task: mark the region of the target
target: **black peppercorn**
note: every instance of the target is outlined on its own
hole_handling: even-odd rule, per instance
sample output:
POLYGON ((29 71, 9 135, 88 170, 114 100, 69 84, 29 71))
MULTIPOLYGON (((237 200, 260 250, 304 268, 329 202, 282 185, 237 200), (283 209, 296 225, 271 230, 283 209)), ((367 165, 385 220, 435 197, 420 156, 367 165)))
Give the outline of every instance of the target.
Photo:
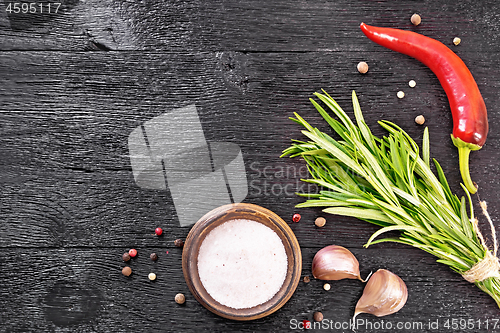
POLYGON ((156 253, 152 253, 150 256, 150 259, 154 261, 156 261, 158 259, 158 255, 156 253))
POLYGON ((175 246, 178 247, 183 247, 184 243, 185 242, 181 239, 176 239, 174 242, 175 246))
POLYGON ((124 262, 128 262, 131 258, 129 254, 128 253, 124 253, 122 256, 122 258, 124 262))

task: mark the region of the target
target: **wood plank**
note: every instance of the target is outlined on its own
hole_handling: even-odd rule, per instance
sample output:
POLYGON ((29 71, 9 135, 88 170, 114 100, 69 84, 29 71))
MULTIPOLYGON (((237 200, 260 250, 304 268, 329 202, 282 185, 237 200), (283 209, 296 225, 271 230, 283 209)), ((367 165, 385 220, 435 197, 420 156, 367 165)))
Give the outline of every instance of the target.
MULTIPOLYGON (((236 322, 217 317, 201 306, 188 291, 181 271, 181 249, 170 249, 167 255, 164 246, 149 246, 138 249, 140 255, 130 263, 134 273, 128 278, 123 276, 120 269, 126 265, 121 260, 121 253, 127 248, 89 249, 6 249, 0 253, 1 273, 0 309, 2 313, 2 327, 6 332, 25 331, 132 331, 136 332, 213 330, 250 332, 259 331, 288 331, 292 320, 312 319, 313 312, 322 311, 326 319, 336 322, 347 322, 352 316, 357 299, 361 296, 364 284, 356 280, 331 281, 332 288, 328 293, 322 289, 323 281, 313 280, 307 284, 301 282, 291 300, 279 311, 265 318, 249 322, 236 322), (177 292, 185 293, 187 301, 183 307, 173 301, 177 292), (159 254, 159 260, 153 263, 149 258, 149 254, 154 251, 159 254), (157 280, 151 283, 146 276, 151 272, 157 273, 157 280)), ((360 262, 362 274, 366 276, 371 270, 386 268, 399 275, 407 284, 409 291, 408 301, 401 311, 389 317, 379 318, 368 315, 360 315, 359 319, 375 322, 420 322, 439 321, 441 329, 446 320, 452 318, 495 319, 499 311, 492 299, 443 266, 435 263, 432 257, 411 249, 393 250, 353 249, 360 262)), ((310 261, 316 250, 303 248, 304 266, 303 275, 310 275, 310 261)), ((425 327, 424 332, 433 331, 425 327)), ((458 333, 467 330, 453 330, 458 333)))
MULTIPOLYGON (((312 92, 325 88, 350 112, 350 90, 356 88, 367 122, 378 136, 385 133, 375 122, 384 118, 400 124, 419 142, 423 129, 412 121, 420 112, 426 116, 431 136, 431 154, 440 161, 455 192, 460 193, 457 151, 450 141, 451 119, 446 97, 434 75, 422 65, 409 58, 390 52, 373 54, 369 60, 362 52, 268 53, 119 53, 14 52, 0 54, 0 72, 5 74, 0 78, 1 152, 0 172, 3 181, 1 218, 4 222, 4 236, 0 238, 0 246, 145 246, 151 242, 153 229, 160 225, 167 231, 168 242, 187 235, 188 228, 180 228, 168 192, 140 189, 134 183, 128 155, 127 139, 132 130, 144 122, 170 109, 196 103, 207 141, 234 142, 243 150, 250 192, 245 200, 271 209, 288 221, 296 210, 292 207, 303 200, 293 195, 306 171, 301 160, 279 159, 280 152, 289 145, 292 138, 301 138, 300 128, 287 119, 295 110, 321 129, 328 130, 308 100, 312 92), (367 75, 358 74, 354 66, 361 59, 369 61, 371 69, 367 75), (408 94, 401 101, 394 95, 401 89, 408 94), (406 85, 411 78, 418 82, 413 90, 406 85)), ((496 128, 500 122, 500 115, 494 107, 500 83, 486 80, 499 74, 490 54, 466 53, 464 58, 476 58, 471 67, 488 106, 491 132, 485 148, 472 154, 472 177, 481 187, 481 198, 489 202, 490 215, 497 216, 500 208, 498 150, 500 142, 496 128)), ((360 247, 377 228, 360 221, 330 216, 326 228, 318 230, 312 223, 321 212, 317 209, 302 209, 303 222, 292 225, 302 246, 324 246, 334 242, 347 246, 360 247)))
POLYGON ((5 12, 7 2, 0 13, 0 50, 91 50, 96 51, 119 50, 164 50, 179 51, 194 50, 303 51, 333 50, 340 51, 366 50, 370 51, 378 49, 363 36, 358 27, 361 22, 413 30, 437 39, 451 46, 452 38, 459 35, 463 41, 459 49, 481 52, 499 52, 499 46, 496 42, 500 36, 496 17, 500 4, 494 0, 481 1, 481 5, 465 0, 450 2, 425 1, 417 3, 410 1, 398 1, 397 5, 390 1, 360 1, 355 4, 348 0, 311 2, 279 0, 270 2, 264 0, 248 2, 210 1, 176 1, 172 2, 91 0, 87 1, 68 0, 63 2, 58 14, 17 14, 5 12), (420 26, 414 28, 408 19, 416 12, 420 13, 423 19, 420 26))

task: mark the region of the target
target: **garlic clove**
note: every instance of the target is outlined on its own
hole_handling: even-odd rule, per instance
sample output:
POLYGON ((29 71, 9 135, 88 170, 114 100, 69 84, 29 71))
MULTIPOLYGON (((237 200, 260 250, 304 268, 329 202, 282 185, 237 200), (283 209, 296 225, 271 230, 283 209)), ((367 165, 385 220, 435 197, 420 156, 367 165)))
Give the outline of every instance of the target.
POLYGON ((318 251, 314 257, 312 265, 312 271, 314 278, 322 280, 339 280, 347 278, 350 279, 358 279, 363 281, 360 276, 359 263, 352 253, 347 249, 341 246, 335 245, 330 245, 318 251))
POLYGON ((401 278, 395 274, 385 269, 380 269, 373 274, 366 285, 362 296, 358 301, 355 310, 353 321, 357 315, 361 313, 367 313, 372 314, 378 317, 384 316, 395 313, 401 309, 406 303, 408 295, 407 287, 401 278))

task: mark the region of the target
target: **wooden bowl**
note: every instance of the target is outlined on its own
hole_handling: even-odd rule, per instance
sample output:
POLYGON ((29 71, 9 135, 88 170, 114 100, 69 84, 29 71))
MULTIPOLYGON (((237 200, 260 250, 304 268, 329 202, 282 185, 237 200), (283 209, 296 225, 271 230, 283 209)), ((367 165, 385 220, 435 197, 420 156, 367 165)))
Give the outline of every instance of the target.
POLYGON ((302 266, 301 251, 297 240, 292 230, 280 217, 268 209, 253 204, 240 203, 221 206, 211 211, 205 215, 194 225, 189 233, 185 242, 182 257, 182 267, 186 282, 192 294, 205 308, 222 317, 241 321, 252 320, 264 317, 278 310, 288 301, 295 291, 300 279, 302 266), (200 247, 203 241, 210 231, 223 223, 234 219, 247 219, 261 223, 275 231, 280 238, 284 246, 288 261, 287 273, 281 289, 267 302, 250 308, 240 309, 235 309, 221 304, 212 298, 205 289, 199 277, 197 260, 200 247))

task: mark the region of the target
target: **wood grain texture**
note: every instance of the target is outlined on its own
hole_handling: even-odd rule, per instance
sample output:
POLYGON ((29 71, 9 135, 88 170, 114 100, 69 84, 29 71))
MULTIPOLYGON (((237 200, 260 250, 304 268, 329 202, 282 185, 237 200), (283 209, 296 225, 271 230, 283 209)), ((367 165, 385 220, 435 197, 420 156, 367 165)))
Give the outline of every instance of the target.
MULTIPOLYGON (((192 53, 180 54, 106 53, 102 54, 18 52, 2 54, 2 89, 0 96, 4 102, 0 107, 3 120, 1 136, 3 177, 5 181, 2 213, 6 235, 0 242, 4 246, 24 246, 28 240, 32 246, 122 246, 133 241, 146 246, 156 225, 161 224, 174 234, 187 235, 186 230, 179 229, 172 203, 166 192, 139 189, 133 181, 126 139, 131 131, 145 121, 176 107, 191 104, 197 105, 207 141, 231 141, 241 147, 245 161, 250 190, 247 201, 272 209, 285 218, 291 217, 294 205, 301 201, 293 192, 308 190, 299 180, 307 175, 301 160, 280 159, 279 155, 290 143, 291 138, 301 138, 300 127, 287 119, 295 110, 322 130, 327 128, 308 100, 312 92, 326 87, 350 113, 350 89, 356 89, 368 122, 377 136, 385 133, 375 122, 382 118, 401 124, 419 143, 424 129, 413 122, 415 115, 424 114, 430 129, 432 155, 440 161, 455 192, 459 192, 459 174, 456 169, 457 153, 450 140, 451 117, 444 92, 431 72, 411 59, 391 52, 372 54, 371 71, 366 75, 357 74, 355 65, 362 56, 359 52, 267 53, 192 53), (406 91, 406 97, 400 101, 395 95, 401 89, 406 91), (414 90, 406 86, 410 78, 418 82, 414 90), (29 239, 34 230, 40 237, 29 239), (130 70, 121 72, 125 63, 130 70)), ((489 202, 492 215, 497 214, 499 194, 494 190, 500 182, 496 152, 500 144, 497 129, 500 118, 495 106, 497 84, 478 81, 488 106, 491 130, 486 147, 473 153, 472 178, 484 189, 480 194, 489 202)), ((471 70, 481 79, 499 73, 484 54, 471 70)), ((314 228, 305 227, 301 232, 306 246, 318 245, 314 228)), ((340 219, 338 237, 348 242, 351 228, 340 219)), ((366 240, 375 227, 353 220, 366 240)), ((305 217, 312 221, 317 211, 304 210, 305 217)), ((351 240, 349 245, 360 246, 359 240, 351 240)), ((463 58, 481 56, 466 53, 463 58)))
MULTIPOLYGON (((314 92, 325 88, 351 116, 350 92, 355 88, 369 126, 377 136, 386 134, 376 123, 382 118, 398 123, 420 144, 423 128, 414 123, 415 115, 424 114, 431 138, 431 156, 439 160, 455 193, 461 193, 457 151, 449 137, 452 126, 447 98, 436 77, 423 65, 406 56, 386 50, 364 38, 357 25, 361 22, 413 30, 445 42, 464 60, 475 77, 488 107, 490 132, 484 149, 472 153, 471 173, 498 229, 500 212, 500 115, 498 96, 500 85, 497 55, 500 48, 498 1, 358 1, 262 1, 242 2, 214 1, 65 1, 60 15, 36 17, 8 15, 2 2, 0 16, 0 252, 0 332, 281 332, 290 331, 290 320, 312 320, 313 311, 322 311, 327 320, 348 321, 364 286, 358 281, 337 281, 327 293, 319 280, 300 284, 292 299, 273 315, 245 324, 217 317, 199 305, 189 293, 181 270, 181 249, 174 247, 173 240, 186 237, 190 228, 180 228, 169 192, 141 189, 134 183, 127 145, 128 134, 144 122, 174 108, 196 104, 207 141, 235 142, 243 153, 249 185, 246 201, 272 210, 288 222, 302 247, 303 275, 310 275, 312 258, 320 248, 334 243, 351 249, 360 262, 362 276, 383 267, 399 275, 408 285, 409 301, 396 315, 379 319, 365 315, 361 316, 372 321, 408 322, 440 320, 441 327, 448 318, 483 320, 499 318, 499 311, 493 300, 424 252, 394 243, 362 247, 376 227, 354 219, 325 215, 316 209, 294 209, 301 200, 292 192, 306 190, 300 181, 306 174, 302 161, 278 158, 293 138, 301 138, 300 128, 288 119, 295 111, 322 130, 329 130, 308 100, 314 92), (121 253, 135 247, 140 255, 130 263, 134 273, 130 278, 123 277, 121 253), (357 62, 366 60, 371 68, 365 76, 356 72, 357 62), (178 291, 187 294, 186 306, 179 306, 172 300, 178 291), (423 24, 412 27, 408 18, 415 12, 421 13, 423 24), (314 219, 321 214, 328 219, 325 228, 314 227, 314 219), (296 211, 303 215, 299 224, 290 221, 296 211), (165 229, 162 238, 153 234, 157 225, 165 229), (452 48, 451 39, 458 35, 463 43, 452 48), (148 258, 153 251, 161 257, 155 264, 148 258), (153 284, 146 277, 152 271, 159 277, 153 284), (398 90, 406 91, 405 99, 395 97, 398 90), (407 86, 410 79, 417 81, 415 89, 407 86)), ((406 332, 437 332, 427 328, 406 332)), ((472 332, 462 328, 453 332, 472 332)))
POLYGON ((499 52, 497 41, 500 36, 497 23, 500 4, 494 0, 485 0, 479 5, 471 1, 400 1, 396 4, 392 1, 316 1, 312 3, 298 0, 258 1, 171 1, 65 0, 58 14, 9 14, 4 11, 8 1, 4 0, 0 14, 0 50, 7 50, 166 50, 175 51, 196 50, 293 51, 335 50, 339 51, 372 50, 373 46, 364 37, 358 27, 362 21, 375 25, 396 27, 414 30, 451 45, 453 37, 458 36, 481 52, 499 52), (416 12, 422 16, 422 24, 415 28, 408 19, 416 12))
MULTIPOLYGON (((41 331, 46 332, 102 332, 117 331, 152 332, 171 331, 194 332, 203 330, 255 332, 288 331, 291 319, 312 320, 312 312, 322 311, 327 319, 341 322, 346 321, 352 316, 356 301, 362 294, 363 284, 356 280, 331 281, 332 289, 327 292, 322 288, 323 282, 315 279, 308 283, 301 282, 291 300, 279 311, 267 317, 250 322, 237 322, 218 317, 201 306, 190 294, 181 273, 181 249, 170 249, 167 255, 163 246, 138 248, 139 255, 128 264, 134 270, 130 277, 124 277, 119 270, 126 265, 121 261, 121 253, 126 249, 32 249, 28 251, 21 249, 10 249, 2 251, 1 259, 2 265, 0 309, 2 313, 2 331, 9 332, 41 331), (174 302, 175 293, 184 293, 187 299, 185 305, 179 305, 174 302), (157 280, 151 283, 146 276, 151 272, 157 273, 157 280), (149 259, 150 252, 155 252, 160 256, 156 263, 149 259)), ((490 298, 442 265, 436 264, 432 257, 414 249, 386 250, 374 249, 352 249, 358 259, 363 277, 377 268, 385 268, 395 272, 405 280, 410 292, 408 302, 400 312, 382 319, 395 324, 400 321, 421 321, 426 323, 438 319, 442 322, 448 318, 472 318, 479 319, 496 318, 498 310, 490 298), (413 266, 419 265, 427 270, 415 270, 413 266)), ((310 263, 316 251, 314 248, 303 248, 303 275, 310 275, 310 263)), ((360 316, 373 322, 383 320, 368 315, 360 316)))

